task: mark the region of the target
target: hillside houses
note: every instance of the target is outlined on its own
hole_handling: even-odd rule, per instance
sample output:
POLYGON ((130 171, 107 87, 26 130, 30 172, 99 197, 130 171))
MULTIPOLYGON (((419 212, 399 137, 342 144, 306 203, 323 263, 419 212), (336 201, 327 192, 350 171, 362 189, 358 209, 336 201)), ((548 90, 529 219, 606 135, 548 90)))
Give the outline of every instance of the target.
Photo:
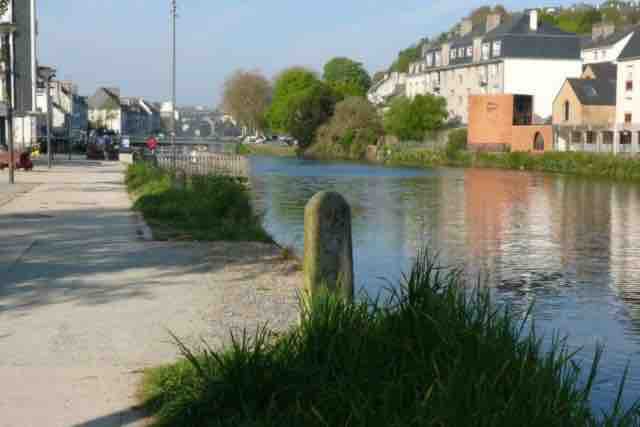
POLYGON ((464 20, 456 37, 427 47, 421 60, 410 65, 406 86, 406 94, 409 98, 419 94, 430 94, 442 96, 447 100, 450 119, 468 123, 468 112, 469 96, 487 94, 508 94, 535 95, 534 106, 534 120, 538 122, 548 121, 551 117, 553 99, 567 77, 580 77, 582 69, 580 39, 577 35, 564 32, 539 20, 537 10, 516 14, 504 23, 500 14, 490 14, 483 25, 474 28, 470 19, 464 20))

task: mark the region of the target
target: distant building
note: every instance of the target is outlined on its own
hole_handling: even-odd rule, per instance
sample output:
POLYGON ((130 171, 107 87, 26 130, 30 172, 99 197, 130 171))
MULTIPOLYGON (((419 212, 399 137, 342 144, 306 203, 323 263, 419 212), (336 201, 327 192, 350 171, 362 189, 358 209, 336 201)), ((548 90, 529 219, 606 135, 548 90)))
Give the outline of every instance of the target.
POLYGON ((633 35, 640 27, 636 26, 620 31, 615 31, 615 25, 611 23, 601 23, 593 27, 591 39, 587 40, 583 42, 581 56, 584 64, 588 64, 604 62, 617 62, 620 55, 633 35))
POLYGON ((119 88, 109 88, 103 87, 98 89, 88 100, 89 110, 89 119, 91 126, 95 129, 99 128, 111 131, 121 135, 126 126, 127 119, 126 115, 127 109, 122 107, 119 88))
POLYGON ((535 122, 551 121, 553 98, 567 77, 580 77, 582 69, 580 54, 580 38, 574 34, 567 33, 545 22, 540 22, 537 10, 532 10, 527 13, 514 14, 504 23, 500 14, 490 14, 483 25, 475 28, 469 18, 463 21, 456 36, 442 43, 437 43, 426 46, 421 60, 410 65, 406 86, 406 93, 409 98, 421 93, 443 96, 447 101, 450 119, 465 123, 469 122, 469 99, 471 95, 492 94, 517 94, 534 96, 533 117, 535 122))
POLYGON ((638 84, 640 73, 640 33, 635 31, 632 37, 618 58, 617 83, 616 128, 619 133, 621 151, 625 151, 628 149, 632 152, 637 154, 640 150, 639 143, 640 121, 640 85, 638 84))
POLYGON ((405 95, 406 87, 407 74, 405 73, 391 72, 393 73, 386 73, 382 79, 374 84, 372 86, 368 92, 367 97, 372 104, 379 106, 385 105, 392 97, 400 95, 405 95))

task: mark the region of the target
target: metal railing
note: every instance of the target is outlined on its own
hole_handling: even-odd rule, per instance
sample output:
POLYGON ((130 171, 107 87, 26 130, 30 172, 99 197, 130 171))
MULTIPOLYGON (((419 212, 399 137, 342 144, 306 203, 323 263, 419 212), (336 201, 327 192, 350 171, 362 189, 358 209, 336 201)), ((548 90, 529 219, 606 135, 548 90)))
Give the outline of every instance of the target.
POLYGON ((249 159, 243 156, 227 154, 220 154, 204 152, 196 152, 187 154, 181 153, 173 153, 168 150, 162 150, 157 152, 155 156, 157 161, 158 166, 169 169, 175 169, 183 171, 188 175, 220 175, 234 177, 247 178, 249 175, 249 159))

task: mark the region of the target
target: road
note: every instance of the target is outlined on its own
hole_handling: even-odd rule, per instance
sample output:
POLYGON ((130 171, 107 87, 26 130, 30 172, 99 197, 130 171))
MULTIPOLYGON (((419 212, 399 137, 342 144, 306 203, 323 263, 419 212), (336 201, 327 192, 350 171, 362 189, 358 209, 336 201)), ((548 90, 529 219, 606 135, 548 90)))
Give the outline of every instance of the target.
POLYGON ((149 230, 129 209, 131 204, 123 185, 122 166, 114 163, 75 161, 57 165, 51 173, 39 167, 33 173, 18 173, 19 186, 11 189, 5 184, 8 172, 0 173, 0 344, 0 427, 138 426, 146 424, 142 413, 135 408, 135 394, 142 368, 176 360, 176 348, 169 338, 169 330, 193 342, 210 328, 210 283, 207 278, 206 250, 203 246, 145 241, 149 230))

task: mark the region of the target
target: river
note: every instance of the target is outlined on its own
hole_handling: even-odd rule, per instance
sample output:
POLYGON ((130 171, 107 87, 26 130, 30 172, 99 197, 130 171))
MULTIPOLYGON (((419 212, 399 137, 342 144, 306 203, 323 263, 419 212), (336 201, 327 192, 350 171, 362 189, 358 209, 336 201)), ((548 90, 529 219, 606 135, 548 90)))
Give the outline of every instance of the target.
POLYGON ((330 190, 342 193, 352 206, 355 272, 357 291, 376 296, 408 270, 419 249, 426 247, 439 254, 442 265, 465 267, 470 277, 481 277, 492 290, 498 303, 507 303, 521 312, 535 302, 532 317, 538 330, 549 341, 554 331, 568 336, 571 348, 583 348, 577 357, 585 364, 591 363, 596 343, 606 344, 598 382, 593 395, 593 406, 598 409, 608 409, 615 399, 618 385, 627 364, 632 362, 624 397, 627 404, 640 397, 640 226, 640 187, 636 184, 593 180, 568 176, 482 169, 430 169, 391 168, 351 163, 328 163, 286 158, 251 157, 251 183, 256 205, 263 215, 266 228, 280 244, 292 245, 302 254, 304 211, 305 204, 317 191, 330 190))

